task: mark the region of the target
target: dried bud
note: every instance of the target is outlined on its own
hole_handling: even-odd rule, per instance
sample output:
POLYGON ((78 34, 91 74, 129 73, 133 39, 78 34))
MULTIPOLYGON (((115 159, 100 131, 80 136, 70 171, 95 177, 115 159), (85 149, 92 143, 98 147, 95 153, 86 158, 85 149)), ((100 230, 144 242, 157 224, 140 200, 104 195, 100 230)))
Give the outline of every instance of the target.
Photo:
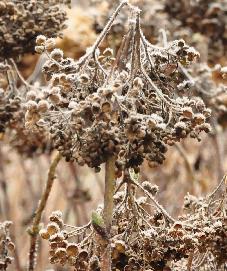
POLYGON ((104 56, 107 57, 111 57, 113 54, 113 50, 110 48, 106 48, 103 53, 104 56))
POLYGON ((79 254, 78 255, 79 260, 82 261, 87 261, 88 259, 88 254, 87 250, 81 250, 79 254))
POLYGON ((38 107, 39 108, 37 108, 40 113, 44 113, 48 110, 49 106, 49 103, 47 101, 43 100, 41 100, 40 102, 39 100, 38 107))
POLYGON ((63 226, 62 214, 61 211, 55 211, 53 212, 52 212, 49 218, 50 221, 53 222, 57 223, 60 228, 60 230, 63 226))
POLYGON ((156 195, 159 190, 158 186, 156 185, 151 185, 148 181, 144 181, 142 184, 143 188, 148 192, 154 196, 156 195))
POLYGON ((8 244, 8 248, 12 253, 15 249, 15 244, 13 242, 9 242, 8 244))
POLYGON ((67 255, 70 256, 76 257, 79 253, 79 249, 77 245, 73 243, 69 243, 66 249, 67 255))
POLYGON ((185 41, 182 39, 178 41, 178 46, 180 47, 184 47, 185 45, 185 41))
POLYGON ((120 253, 125 253, 126 249, 126 245, 124 241, 122 240, 118 240, 114 242, 114 246, 116 250, 120 253))
POLYGON ((223 67, 221 68, 221 72, 223 79, 227 79, 227 65, 226 67, 223 67))
POLYGON ((61 98, 62 97, 58 94, 51 94, 49 97, 49 98, 53 104, 58 104, 60 102, 61 98))
POLYGON ((35 91, 32 90, 28 92, 26 96, 26 99, 27 101, 32 100, 34 101, 35 100, 37 96, 35 91))
POLYGON ((34 101, 28 101, 25 105, 28 110, 31 111, 36 111, 37 109, 37 103, 34 101))
POLYGON ((133 84, 136 88, 142 89, 144 84, 143 83, 142 79, 138 77, 134 79, 133 84))
POLYGON ((111 110, 111 104, 108 102, 104 102, 101 106, 101 108, 102 112, 107 113, 109 113, 111 110))
POLYGON ((66 250, 65 248, 58 248, 55 253, 55 256, 61 259, 64 258, 66 258, 67 255, 66 250))
POLYGON ((44 45, 44 44, 46 41, 46 37, 43 35, 38 35, 36 39, 36 44, 39 46, 44 45))
POLYGON ((46 40, 45 45, 45 49, 49 51, 55 48, 56 44, 55 39, 54 38, 50 38, 46 40))
POLYGON ((184 107, 182 110, 184 117, 191 119, 193 116, 192 108, 190 107, 184 107))
POLYGON ((50 238, 50 234, 46 231, 48 230, 43 229, 42 230, 41 229, 39 233, 41 237, 41 238, 49 240, 48 239, 50 238))
POLYGON ((6 4, 5 3, 1 1, 0 4, 0 11, 1 13, 5 11, 6 7, 6 4))
POLYGON ((59 49, 55 48, 50 54, 50 57, 55 60, 58 61, 60 61, 63 57, 63 51, 59 49))
POLYGON ((47 229, 46 229, 49 235, 53 235, 59 232, 60 230, 60 228, 57 223, 53 222, 52 222, 47 225, 47 229))
POLYGON ((89 76, 87 74, 83 74, 81 75, 79 80, 81 84, 87 84, 89 81, 89 76))
POLYGON ((194 122, 198 125, 203 124, 205 121, 205 116, 202 114, 198 113, 194 115, 194 122))
POLYGON ((44 52, 45 48, 44 46, 35 46, 35 50, 38 54, 42 54, 44 52))

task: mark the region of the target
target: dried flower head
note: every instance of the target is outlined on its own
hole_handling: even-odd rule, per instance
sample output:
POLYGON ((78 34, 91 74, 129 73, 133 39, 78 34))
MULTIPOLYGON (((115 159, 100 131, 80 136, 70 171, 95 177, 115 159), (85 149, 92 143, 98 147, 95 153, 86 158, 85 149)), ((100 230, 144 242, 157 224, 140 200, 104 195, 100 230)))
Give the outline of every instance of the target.
MULTIPOLYGON (((216 270, 223 270, 226 262, 226 248, 227 244, 226 240, 226 221, 225 217, 226 204, 224 199, 226 199, 226 186, 223 179, 217 189, 207 197, 199 198, 188 194, 185 199, 185 209, 183 214, 177 219, 172 218, 162 206, 155 200, 150 192, 146 189, 149 182, 145 182, 141 185, 127 176, 128 182, 121 198, 118 202, 115 202, 114 210, 112 231, 109 240, 111 247, 112 270, 118 270, 122 271, 129 270, 168 270, 182 270, 179 266, 186 266, 191 256, 192 250, 198 253, 193 254, 191 266, 197 270, 202 271, 212 262, 212 266, 215 266, 216 270), (140 189, 146 199, 142 204, 137 197, 137 189, 140 189), (134 188, 133 191, 127 186, 129 185, 134 188), (149 212, 146 206, 152 207, 149 212), (198 259, 200 259, 200 265, 198 265, 198 259)), ((102 231, 103 223, 102 217, 103 213, 102 206, 94 212, 96 213, 95 225, 93 220, 85 226, 79 227, 64 225, 61 231, 49 239, 50 252, 50 262, 64 265, 68 264, 79 270, 86 270, 87 266, 96 271, 100 271, 100 263, 102 256, 102 247, 105 246, 106 238, 102 231)))
POLYGON ((49 107, 49 103, 40 96, 39 88, 47 88, 45 87, 41 87, 37 84, 32 85, 26 82, 21 75, 14 61, 10 59, 9 64, 3 65, 7 68, 0 70, 0 77, 9 79, 5 88, 0 89, 0 131, 1 135, 5 135, 3 139, 7 142, 19 152, 29 156, 51 150, 46 131, 42 128, 45 126, 45 122, 41 119, 40 115, 47 111, 49 107), (33 127, 33 132, 29 131, 26 127, 33 127), (26 111, 30 110, 30 114, 26 111), (35 127, 32 126, 36 123, 35 127))
MULTIPOLYGON (((166 0, 164 8, 168 15, 170 19, 174 18, 177 22, 176 24, 180 32, 187 32, 181 29, 191 29, 191 34, 197 33, 197 39, 195 34, 193 39, 198 40, 198 43, 203 40, 208 43, 208 59, 217 64, 217 59, 226 52, 226 40, 226 23, 227 5, 225 1, 219 0, 216 1, 212 0, 198 0, 200 1, 193 0, 189 2, 186 2, 182 0, 178 1, 166 0), (202 37, 199 37, 199 33, 201 33, 202 37), (206 39, 201 38, 205 35, 206 39)), ((189 34, 188 38, 190 39, 191 35, 189 34)))
MULTIPOLYGON (((34 52, 35 39, 37 35, 41 34, 49 37, 57 36, 65 27, 66 13, 64 10, 63 5, 70 5, 70 0, 58 1, 54 0, 48 1, 43 0, 35 1, 34 0, 28 1, 11 0, 9 1, 2 0, 0 8, 1 20, 0 37, 0 61, 10 57, 17 58, 22 54, 29 52, 34 52)), ((44 38, 40 37, 37 41, 40 47, 44 38)))
MULTIPOLYGON (((179 64, 188 65, 200 56, 193 48, 188 46, 183 42, 177 40, 169 43, 164 47, 154 46, 147 41, 141 31, 139 13, 138 9, 133 9, 134 17, 129 20, 129 32, 124 36, 121 47, 115 57, 111 49, 107 48, 101 53, 98 47, 107 34, 105 29, 92 47, 88 49, 86 54, 76 62, 69 58, 62 58, 62 53, 57 61, 55 56, 56 48, 49 54, 46 44, 48 39, 44 41, 43 47, 49 55, 49 59, 43 68, 44 73, 51 86, 50 92, 46 96, 50 104, 48 112, 42 116, 49 129, 55 147, 69 160, 75 160, 81 165, 86 164, 99 170, 100 165, 111 155, 117 155, 117 165, 119 170, 130 167, 137 168, 145 159, 151 162, 162 163, 165 157, 167 146, 188 136, 197 137, 200 132, 209 130, 208 125, 204 126, 207 117, 205 115, 206 109, 202 100, 187 97, 178 92, 176 87, 179 83, 179 64), (198 100, 200 107, 196 105, 198 100)), ((112 26, 114 19, 126 2, 122 2, 107 25, 108 29, 112 26)), ((28 108, 28 114, 32 114, 33 110, 28 108)))

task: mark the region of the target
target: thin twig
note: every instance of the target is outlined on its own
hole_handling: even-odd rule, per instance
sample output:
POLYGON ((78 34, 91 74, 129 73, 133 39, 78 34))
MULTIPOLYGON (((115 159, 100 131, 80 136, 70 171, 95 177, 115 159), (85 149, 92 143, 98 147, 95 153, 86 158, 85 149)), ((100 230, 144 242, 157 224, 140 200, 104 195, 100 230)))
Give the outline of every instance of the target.
POLYGON ((104 205, 104 220, 107 232, 108 231, 110 231, 112 223, 113 203, 113 197, 115 189, 115 162, 116 160, 114 156, 111 156, 107 161, 105 167, 105 186, 104 205))
POLYGON ((29 229, 29 233, 31 237, 30 243, 29 260, 28 267, 27 271, 34 271, 36 263, 37 243, 38 235, 40 227, 39 226, 43 212, 46 206, 47 201, 49 197, 53 184, 55 178, 55 174, 56 168, 61 158, 61 154, 57 153, 52 162, 49 169, 47 181, 43 192, 36 211, 35 214, 31 228, 29 229))
POLYGON ((165 29, 162 28, 158 31, 160 32, 162 36, 163 46, 166 48, 168 45, 167 35, 165 29))
POLYGON ((215 189, 209 196, 209 206, 210 204, 212 201, 212 200, 217 192, 218 192, 222 185, 226 182, 227 182, 227 175, 225 175, 222 179, 220 183, 219 184, 215 189))
POLYGON ((194 251, 192 251, 189 256, 187 266, 187 271, 192 271, 192 267, 193 261, 194 251))
POLYGON ((167 212, 156 200, 151 194, 147 191, 138 183, 134 180, 131 180, 132 184, 133 184, 138 187, 144 192, 157 208, 161 211, 164 216, 169 222, 174 223, 175 221, 175 219, 170 216, 167 212))
POLYGON ((86 54, 82 57, 80 59, 76 64, 79 66, 86 62, 88 58, 92 56, 97 49, 100 44, 101 44, 103 40, 106 36, 112 26, 114 21, 118 15, 120 11, 124 6, 128 4, 125 0, 121 2, 115 11, 110 18, 106 25, 97 39, 94 44, 86 54))
POLYGON ((22 82, 28 89, 32 87, 29 83, 27 83, 25 79, 23 77, 18 69, 18 68, 14 60, 12 59, 10 59, 11 63, 12 63, 17 74, 19 78, 22 82))

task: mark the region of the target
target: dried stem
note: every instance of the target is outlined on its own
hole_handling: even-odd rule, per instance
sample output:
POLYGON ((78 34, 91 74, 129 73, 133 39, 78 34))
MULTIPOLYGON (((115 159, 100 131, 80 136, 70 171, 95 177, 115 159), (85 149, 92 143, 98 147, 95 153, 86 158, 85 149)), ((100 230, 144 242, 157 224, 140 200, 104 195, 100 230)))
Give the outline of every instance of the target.
POLYGON ((192 271, 192 266, 193 260, 194 252, 192 251, 189 256, 187 266, 187 271, 192 271))
POLYGON ((42 67, 46 61, 46 58, 45 54, 42 54, 38 60, 34 69, 32 73, 27 79, 26 81, 30 84, 32 84, 37 81, 39 81, 41 73, 42 67))
POLYGON ((24 85, 25 85, 29 90, 32 86, 28 83, 27 82, 23 77, 18 69, 18 68, 14 60, 12 59, 10 59, 11 64, 12 63, 15 70, 19 78, 24 85))
POLYGON ((220 183, 219 184, 209 196, 209 205, 211 203, 213 199, 216 194, 220 189, 224 183, 227 183, 227 175, 225 175, 222 179, 220 183))
POLYGON ((165 47, 169 46, 168 45, 167 35, 165 29, 161 28, 159 32, 160 32, 162 39, 164 48, 165 47))
MULTIPOLYGON (((116 159, 114 155, 107 160, 105 167, 105 183, 104 204, 104 221, 106 230, 108 235, 110 235, 112 223, 113 209, 114 205, 113 198, 115 190, 115 163, 116 159)), ((111 247, 109 242, 108 242, 104 249, 103 256, 102 254, 101 270, 104 271, 111 271, 111 247)))
POLYGON ((31 235, 30 247, 29 256, 28 271, 32 271, 35 269, 36 259, 38 232, 39 234, 39 226, 43 212, 46 206, 47 201, 49 197, 53 184, 55 178, 55 174, 56 168, 61 158, 61 154, 57 153, 52 162, 49 169, 48 176, 45 188, 43 192, 36 211, 32 226, 29 230, 29 234, 31 235))
POLYGON ((128 5, 128 2, 124 0, 124 1, 121 2, 112 15, 106 25, 97 39, 94 44, 86 54, 82 57, 81 58, 77 63, 78 67, 79 66, 86 62, 86 61, 89 57, 94 55, 96 50, 97 50, 98 46, 102 43, 103 40, 106 36, 112 26, 114 21, 123 7, 126 5, 128 5))
POLYGON ((115 162, 116 160, 114 155, 107 160, 105 168, 106 173, 105 174, 105 185, 104 204, 104 220, 106 228, 106 229, 109 233, 111 228, 112 223, 113 203, 113 197, 115 189, 115 162))
POLYGON ((160 210, 168 222, 173 223, 175 222, 175 219, 170 216, 170 214, 168 214, 166 210, 161 206, 151 194, 146 190, 137 182, 136 181, 131 179, 131 183, 140 188, 148 197, 157 208, 158 209, 160 210))

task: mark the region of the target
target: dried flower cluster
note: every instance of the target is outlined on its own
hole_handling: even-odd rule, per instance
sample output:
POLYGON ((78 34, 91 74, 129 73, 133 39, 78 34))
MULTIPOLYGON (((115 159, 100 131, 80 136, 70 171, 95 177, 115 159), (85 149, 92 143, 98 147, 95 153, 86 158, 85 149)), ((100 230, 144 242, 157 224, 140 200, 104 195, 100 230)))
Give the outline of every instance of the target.
POLYGON ((4 221, 6 222, 0 223, 0 270, 6 270, 9 264, 10 265, 12 263, 13 259, 10 255, 14 250, 14 244, 11 239, 10 236, 9 229, 12 223, 13 222, 8 221, 4 221))
MULTIPOLYGON (((144 32, 149 38, 150 41, 155 42, 157 41, 157 36, 161 28, 165 28, 169 32, 171 37, 176 39, 182 37, 191 45, 202 50, 203 56, 205 60, 215 64, 221 61, 225 62, 226 52, 226 41, 227 37, 226 26, 226 18, 227 10, 226 1, 222 0, 215 1, 211 0, 187 1, 176 1, 140 0, 131 0, 130 3, 138 5, 142 10, 142 15, 141 26, 144 32)), ((94 24, 94 27, 98 33, 104 26, 109 16, 117 3, 117 1, 107 1, 91 0, 89 5, 94 5, 98 11, 94 24)), ((119 38, 125 30, 126 21, 125 16, 121 16, 115 23, 111 35, 115 40, 109 39, 109 44, 119 44, 119 38)))
POLYGON ((69 264, 77 270, 100 270, 100 262, 102 247, 108 238, 111 240, 112 260, 112 270, 122 270, 126 271, 137 270, 178 270, 179 263, 186 268, 189 264, 189 259, 193 254, 193 260, 191 264, 191 270, 202 270, 212 260, 212 266, 214 266, 219 270, 224 270, 224 266, 226 262, 227 243, 226 198, 226 188, 223 183, 214 193, 204 198, 198 198, 188 194, 185 198, 184 208, 186 212, 176 220, 172 218, 158 202, 155 198, 158 190, 157 186, 153 186, 147 181, 140 184, 126 175, 127 180, 126 189, 115 194, 114 199, 115 204, 111 236, 107 236, 105 230, 102 220, 102 206, 100 206, 92 217, 92 222, 83 227, 72 227, 70 230, 69 225, 64 225, 61 213, 58 211, 51 214, 49 223, 46 228, 40 231, 41 237, 49 240, 50 248, 50 259, 51 263, 59 263, 63 265, 69 264), (137 197, 136 187, 143 191, 143 196, 137 197))
POLYGON ((227 100, 227 88, 225 84, 224 73, 225 67, 221 67, 220 65, 217 65, 213 68, 208 67, 208 65, 204 63, 194 64, 192 68, 185 69, 181 66, 181 72, 183 77, 187 76, 187 80, 183 83, 188 85, 190 90, 196 95, 202 98, 206 106, 212 110, 212 115, 216 122, 218 122, 222 127, 226 127, 226 121, 227 103, 226 98, 227 100), (218 79, 216 83, 213 79, 216 76, 218 79))
POLYGON ((64 58, 62 50, 56 49, 51 50, 54 45, 51 39, 41 36, 37 38, 36 52, 46 52, 50 60, 42 67, 46 77, 50 82, 50 90, 43 93, 44 99, 39 101, 35 100, 27 104, 26 126, 35 126, 38 122, 42 122, 50 132, 55 146, 68 160, 75 160, 81 165, 86 164, 99 170, 99 166, 106 161, 108 157, 113 155, 117 157, 116 165, 121 172, 123 168, 138 167, 145 159, 151 162, 162 163, 168 146, 187 136, 198 138, 198 134, 202 131, 209 132, 209 126, 205 121, 210 115, 210 110, 206 109, 202 100, 198 98, 189 98, 182 95, 182 81, 179 75, 178 64, 187 65, 194 61, 200 54, 191 47, 187 46, 183 40, 177 40, 169 43, 164 47, 153 46, 145 38, 140 28, 138 10, 133 10, 134 17, 129 20, 129 32, 124 36, 121 47, 115 56, 109 47, 100 53, 98 47, 106 35, 113 22, 115 17, 112 17, 96 42, 80 60, 76 62, 69 58, 64 58), (38 103, 46 106, 40 112, 38 103))
POLYGON ((37 35, 42 33, 49 37, 56 36, 65 28, 66 13, 63 8, 63 4, 69 5, 71 1, 65 0, 60 1, 56 0, 47 1, 43 0, 35 1, 34 0, 28 1, 13 0, 7 1, 3 0, 0 4, 0 61, 10 57, 17 58, 22 54, 29 52, 34 52, 35 39, 37 35))
POLYGON ((37 85, 31 85, 24 81, 16 67, 14 62, 12 60, 12 64, 5 64, 1 63, 1 68, 0 74, 1 78, 4 83, 0 89, 0 129, 1 137, 5 137, 12 147, 16 148, 19 152, 27 156, 31 156, 35 153, 41 153, 46 150, 50 149, 49 143, 46 132, 41 128, 43 127, 37 126, 36 131, 31 132, 31 131, 25 129, 26 108, 24 105, 26 100, 32 99, 37 91, 41 87, 37 85), (20 85, 18 88, 18 84, 20 85))
MULTIPOLYGON (((129 3, 138 6, 141 10, 141 27, 145 36, 149 37, 149 41, 153 43, 157 43, 160 28, 165 27, 167 20, 167 15, 164 11, 164 5, 161 1, 147 0, 143 1, 139 0, 130 0, 129 3), (152 5, 152 9, 150 8, 152 5)), ((95 7, 96 13, 94 19, 93 27, 97 33, 101 32, 116 6, 117 6, 118 2, 117 0, 110 1, 90 0, 89 2, 90 6, 95 7)), ((113 25, 107 38, 107 44, 115 46, 119 46, 120 41, 123 34, 127 29, 127 12, 119 16, 115 21, 113 25)))
POLYGON ((50 253, 50 262, 53 264, 60 263, 58 264, 64 265, 69 264, 67 265, 73 266, 77 268, 76 270, 87 270, 88 264, 88 252, 83 248, 86 243, 82 244, 77 244, 74 242, 70 242, 70 238, 81 235, 86 231, 86 228, 89 228, 89 225, 80 228, 80 227, 76 228, 71 226, 64 225, 62 218, 62 213, 59 211, 54 211, 49 218, 50 222, 45 229, 41 230, 40 234, 43 239, 49 240, 50 250, 49 255, 50 253), (70 233, 70 227, 72 231, 70 233))
POLYGON ((165 3, 165 9, 168 14, 171 18, 177 19, 181 27, 188 27, 195 33, 200 33, 208 37, 209 57, 215 59, 215 55, 225 55, 227 48, 226 46, 227 42, 227 18, 227 5, 226 1, 222 0, 215 1, 211 0, 203 0, 183 1, 185 0, 177 1, 171 1, 167 0, 165 3))
POLYGON ((1 69, 0 73, 1 79, 1 83, 0 81, 1 86, 0 91, 0 133, 4 133, 6 129, 6 128, 12 119, 13 117, 13 112, 17 111, 20 106, 20 102, 19 99, 13 99, 15 100, 10 99, 11 97, 10 93, 8 93, 6 89, 8 85, 8 82, 5 75, 8 71, 10 67, 1 63, 0 69, 1 69))
MULTIPOLYGON (((17 161, 24 174, 23 184, 27 186, 35 205, 28 203, 29 195, 19 199, 23 212, 28 204, 30 213, 19 223, 31 224, 28 230, 30 240, 27 267, 28 271, 45 266, 38 256, 39 250, 39 235, 49 243, 49 261, 59 270, 96 271, 227 271, 227 180, 225 176, 214 192, 205 197, 191 196, 205 190, 206 182, 202 180, 201 165, 208 168, 206 175, 224 176, 224 130, 227 126, 227 90, 225 84, 227 77, 227 68, 225 62, 212 68, 203 63, 195 64, 200 55, 194 47, 207 46, 214 63, 220 62, 218 51, 213 53, 213 48, 218 48, 223 58, 226 47, 226 3, 221 0, 162 1, 154 0, 122 0, 115 10, 118 0, 108 1, 92 0, 92 5, 84 9, 87 16, 77 16, 78 30, 70 29, 66 37, 76 34, 76 40, 67 39, 60 45, 64 49, 70 47, 70 54, 64 52, 56 46, 55 37, 60 35, 65 27, 66 13, 63 8, 71 1, 65 0, 36 1, 4 0, 0 3, 0 138, 0 192, 3 196, 0 213, 11 219, 11 191, 4 166, 17 151, 17 161), (98 171, 105 162, 105 188, 97 175, 97 180, 104 203, 92 212, 90 222, 87 207, 83 204, 90 199, 90 193, 77 176, 77 168, 71 163, 66 163, 58 179, 65 197, 62 202, 56 197, 59 210, 63 204, 67 213, 63 216, 60 210, 52 212, 45 228, 41 223, 56 176, 56 169, 63 156, 67 162, 75 162, 81 166, 85 165, 98 171), (167 172, 160 170, 155 181, 162 179, 156 186, 146 179, 150 179, 150 172, 144 172, 149 167, 164 163, 168 147, 176 144, 176 157, 172 151, 174 163, 167 172), (42 55, 32 75, 25 81, 20 68, 16 63, 24 53, 35 52, 42 55), (32 159, 22 161, 23 157, 30 158, 41 154, 45 154, 37 159, 38 178, 42 179, 42 158, 45 163, 54 154, 50 164, 45 185, 37 180, 35 174, 31 174, 29 166, 33 166, 32 159), (200 141, 201 132, 209 133, 212 128, 214 132, 211 137, 205 137, 204 149, 198 148, 191 160, 187 156, 187 137, 200 141), (179 179, 183 180, 180 201, 185 189, 191 193, 186 194, 182 210, 171 210, 172 206, 179 208, 182 204, 171 204, 171 195, 176 198, 176 191, 171 190, 179 179), (212 154, 205 155, 211 140, 216 152, 214 166, 208 163, 213 160, 212 154), (76 224, 85 226, 71 226, 71 211, 75 212, 76 224), (171 207, 167 210, 163 206, 167 197, 171 207), (96 12, 98 5, 100 9, 93 18, 91 12, 96 12), (166 40, 169 33, 175 41, 166 40), (9 147, 13 154, 5 156, 9 147), (167 191, 163 197, 158 189, 167 191), (169 25, 163 31, 169 19, 169 25), (65 56, 74 56, 76 60, 65 56)), ((9 234, 10 221, 0 223, 0 270, 6 271, 13 260, 12 255, 14 245, 9 234)), ((22 270, 25 263, 21 263, 20 255, 16 248, 13 269, 22 270)))

